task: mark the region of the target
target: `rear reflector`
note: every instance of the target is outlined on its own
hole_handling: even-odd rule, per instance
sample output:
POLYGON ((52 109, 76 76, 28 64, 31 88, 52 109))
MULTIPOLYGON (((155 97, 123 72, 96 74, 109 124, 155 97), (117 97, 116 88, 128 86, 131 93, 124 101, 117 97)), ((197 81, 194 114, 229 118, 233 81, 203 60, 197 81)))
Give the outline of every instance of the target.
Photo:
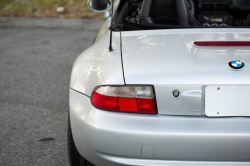
POLYGON ((143 113, 146 114, 157 114, 157 112, 156 103, 152 86, 100 86, 96 88, 95 88, 92 94, 91 99, 92 104, 96 107, 101 109, 114 111, 125 112, 143 113))
POLYGON ((195 45, 200 46, 250 46, 250 42, 246 41, 200 41, 198 42, 194 42, 195 45))

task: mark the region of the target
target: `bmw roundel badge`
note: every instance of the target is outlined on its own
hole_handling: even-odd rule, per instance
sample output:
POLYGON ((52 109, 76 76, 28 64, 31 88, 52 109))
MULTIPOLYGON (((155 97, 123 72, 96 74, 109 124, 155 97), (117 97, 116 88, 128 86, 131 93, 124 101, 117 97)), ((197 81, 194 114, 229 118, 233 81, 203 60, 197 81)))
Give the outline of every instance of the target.
POLYGON ((235 61, 231 61, 228 63, 228 67, 233 70, 243 70, 245 67, 245 63, 239 60, 233 60, 235 61))

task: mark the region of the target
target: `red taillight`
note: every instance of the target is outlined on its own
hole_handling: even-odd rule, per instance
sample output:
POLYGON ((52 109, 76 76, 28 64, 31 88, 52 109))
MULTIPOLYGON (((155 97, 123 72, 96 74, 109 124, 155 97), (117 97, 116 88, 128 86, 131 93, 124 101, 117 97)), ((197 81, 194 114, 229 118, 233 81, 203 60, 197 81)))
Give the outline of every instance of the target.
POLYGON ((94 103, 95 103, 97 107, 101 108, 105 108, 109 110, 115 110, 119 109, 118 100, 118 98, 117 97, 107 96, 100 94, 96 92, 93 92, 91 100, 93 104, 94 103))
POLYGON ((142 99, 138 99, 138 102, 139 112, 143 113, 147 113, 154 112, 154 110, 156 110, 155 100, 153 99, 146 99, 140 98, 142 99))
POLYGON ((132 98, 118 97, 119 109, 121 111, 137 112, 138 112, 137 100, 136 98, 132 98))
POLYGON ((246 41, 197 41, 199 42, 194 42, 195 45, 200 46, 250 46, 250 42, 246 41))
POLYGON ((100 86, 96 88, 95 88, 92 94, 91 99, 92 104, 98 108, 108 110, 124 112, 144 113, 145 114, 157 114, 156 102, 155 99, 152 86, 100 86))

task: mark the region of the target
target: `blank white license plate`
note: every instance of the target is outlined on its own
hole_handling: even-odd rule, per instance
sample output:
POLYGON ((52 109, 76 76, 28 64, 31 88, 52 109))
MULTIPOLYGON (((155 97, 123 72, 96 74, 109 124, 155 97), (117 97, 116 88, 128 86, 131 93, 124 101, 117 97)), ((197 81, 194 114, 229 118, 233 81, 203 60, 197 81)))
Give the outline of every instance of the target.
POLYGON ((205 90, 205 114, 210 117, 231 116, 250 116, 250 86, 207 86, 205 90))

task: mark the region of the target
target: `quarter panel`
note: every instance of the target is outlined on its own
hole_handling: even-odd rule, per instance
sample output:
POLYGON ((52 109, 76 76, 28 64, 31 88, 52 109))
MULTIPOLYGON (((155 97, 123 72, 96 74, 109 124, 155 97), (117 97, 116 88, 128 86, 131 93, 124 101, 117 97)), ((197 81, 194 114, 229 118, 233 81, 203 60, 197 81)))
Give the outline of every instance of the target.
MULTIPOLYGON (((112 39, 112 43, 113 51, 109 51, 110 35, 110 30, 107 28, 110 26, 112 17, 109 17, 103 24, 98 33, 93 45, 87 49, 81 54, 78 57, 75 61, 72 69, 71 76, 70 87, 76 90, 89 96, 91 95, 92 91, 95 87, 99 85, 112 84, 120 85, 124 84, 123 72, 121 62, 121 57, 120 36, 120 32, 113 32, 112 39)), ((121 0, 117 0, 113 5, 114 11, 114 15, 116 11, 121 0)))
MULTIPOLYGON (((113 32, 113 36, 112 41, 113 51, 110 52, 108 48, 110 39, 110 31, 106 30, 105 34, 103 32, 98 36, 98 40, 89 48, 82 53, 75 61, 72 69, 70 87, 89 96, 90 96, 94 88, 98 85, 113 84, 120 85, 124 84, 123 74, 121 62, 120 39, 120 32, 113 32)), ((104 23, 104 26, 107 25, 107 23, 104 23)))

